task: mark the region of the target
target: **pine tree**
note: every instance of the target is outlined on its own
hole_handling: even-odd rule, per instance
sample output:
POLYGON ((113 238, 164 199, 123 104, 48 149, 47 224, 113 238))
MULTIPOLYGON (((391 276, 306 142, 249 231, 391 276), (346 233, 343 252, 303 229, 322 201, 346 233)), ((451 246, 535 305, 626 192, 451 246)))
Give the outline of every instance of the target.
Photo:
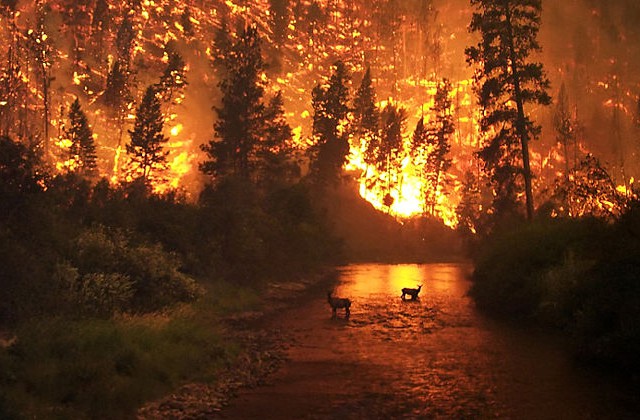
POLYGON ((291 139, 292 141, 292 130, 285 118, 284 103, 281 91, 278 91, 274 97, 270 100, 265 110, 265 128, 264 137, 258 148, 258 153, 259 177, 262 184, 270 184, 285 183, 292 180, 295 175, 299 172, 297 165, 292 160, 291 139))
POLYGON ((449 97, 451 90, 451 84, 446 78, 438 84, 435 98, 434 107, 432 113, 434 117, 430 122, 427 130, 426 145, 428 150, 424 172, 425 181, 428 186, 425 199, 432 215, 435 215, 435 208, 437 197, 444 175, 451 165, 451 159, 447 157, 451 148, 450 139, 455 130, 451 108, 452 103, 449 97))
POLYGON ((135 37, 135 32, 128 11, 126 13, 122 20, 118 29, 116 40, 116 45, 117 59, 121 64, 125 70, 129 70, 133 49, 133 44, 135 37))
POLYGON ((133 180, 140 178, 147 186, 153 180, 162 179, 162 174, 167 168, 167 159, 168 151, 164 151, 164 145, 169 139, 163 135, 164 119, 161 110, 161 104, 156 92, 155 86, 151 85, 146 90, 142 101, 137 109, 133 130, 129 130, 130 142, 126 146, 126 150, 131 162, 128 173, 128 177, 133 180))
POLYGON ((128 82, 129 74, 125 66, 123 66, 120 60, 116 59, 111 68, 107 76, 105 91, 102 96, 105 104, 117 112, 121 110, 130 99, 130 95, 128 89, 128 82))
POLYGON ((478 187, 478 181, 472 171, 467 171, 464 176, 460 193, 461 193, 461 197, 460 202, 456 208, 456 212, 458 220, 458 229, 465 235, 476 232, 477 225, 480 215, 480 193, 478 187))
POLYGON ((177 52, 171 51, 168 55, 168 61, 160 80, 156 86, 157 94, 161 97, 163 101, 170 104, 174 98, 175 95, 183 90, 187 83, 186 76, 186 65, 181 55, 177 52))
POLYGON ((261 43, 256 26, 247 26, 240 31, 236 41, 231 47, 224 61, 226 77, 218 84, 222 94, 222 105, 214 108, 218 117, 215 127, 215 138, 202 147, 210 159, 200 165, 202 172, 218 177, 233 175, 248 179, 254 175, 255 166, 255 152, 264 130, 264 117, 265 107, 263 103, 264 85, 262 78, 264 64, 261 53, 261 43))
POLYGON ((380 143, 376 164, 378 171, 386 175, 386 194, 383 201, 388 208, 393 204, 393 199, 391 195, 391 190, 397 187, 398 181, 398 175, 403 149, 403 138, 407 116, 405 110, 389 103, 382 111, 382 125, 380 143))
POLYGON ((564 82, 560 88, 553 118, 553 123, 556 134, 556 139, 558 143, 562 148, 562 151, 565 162, 565 169, 564 173, 565 177, 565 181, 568 185, 570 181, 571 168, 577 165, 570 165, 569 146, 576 142, 575 133, 575 129, 574 124, 569 107, 569 103, 564 82))
POLYGON ((92 15, 91 26, 91 39, 93 43, 93 58, 100 61, 104 55, 104 46, 107 35, 108 35, 111 23, 111 16, 107 0, 96 0, 96 1, 92 15))
POLYGON ((183 29, 184 35, 188 38, 194 37, 195 31, 194 25, 192 19, 190 8, 186 6, 180 17, 180 23, 183 29))
POLYGON ((541 130, 526 114, 525 106, 529 104, 549 105, 551 97, 546 93, 549 83, 544 74, 542 64, 530 61, 529 55, 541 49, 536 39, 540 26, 541 0, 471 0, 471 4, 478 9, 473 15, 470 28, 474 32, 479 32, 481 40, 477 45, 466 49, 467 62, 479 65, 475 75, 477 99, 484 111, 480 129, 486 133, 495 133, 479 154, 495 188, 494 208, 498 212, 515 208, 518 194, 524 192, 526 199, 526 213, 528 219, 532 219, 534 210, 529 150, 529 142, 537 137, 541 130))
POLYGON ((372 82, 370 68, 367 67, 359 87, 355 94, 353 110, 354 118, 354 128, 359 134, 374 133, 378 131, 380 120, 379 112, 376 105, 376 97, 372 82))
POLYGON ((51 96, 50 98, 51 70, 55 57, 55 51, 51 43, 51 38, 45 31, 45 17, 49 6, 40 2, 36 2, 37 14, 36 30, 29 29, 27 33, 27 42, 34 64, 34 68, 38 76, 40 91, 43 103, 43 117, 42 115, 44 148, 45 160, 49 158, 49 141, 51 96))
POLYGON ((339 61, 334 66, 334 71, 328 82, 328 86, 317 85, 312 92, 312 105, 314 110, 313 121, 313 132, 316 142, 311 149, 312 156, 311 165, 311 175, 319 184, 334 183, 338 181, 342 172, 342 168, 349 152, 348 131, 345 127, 347 115, 349 108, 348 104, 349 94, 347 85, 349 78, 344 63, 339 61))
POLYGON ((82 110, 78 98, 72 103, 68 116, 69 122, 69 126, 64 129, 65 138, 71 142, 69 151, 70 157, 75 163, 75 168, 72 169, 89 176, 95 175, 97 170, 97 161, 96 148, 92 131, 88 123, 85 113, 82 110))
POLYGON ((353 124, 353 130, 356 135, 360 137, 360 145, 363 155, 364 162, 367 164, 367 169, 363 175, 365 179, 368 178, 368 170, 370 166, 375 165, 380 144, 380 113, 376 105, 376 97, 371 78, 370 68, 368 67, 363 76, 363 77, 354 97, 353 112, 354 119, 353 124))

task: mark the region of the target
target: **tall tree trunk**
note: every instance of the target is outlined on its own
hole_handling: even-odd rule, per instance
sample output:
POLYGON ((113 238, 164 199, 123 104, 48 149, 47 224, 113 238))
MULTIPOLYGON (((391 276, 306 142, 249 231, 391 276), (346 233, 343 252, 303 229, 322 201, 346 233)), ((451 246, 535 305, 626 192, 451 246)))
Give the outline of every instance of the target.
POLYGON ((534 209, 532 189, 532 177, 530 165, 529 144, 528 134, 526 130, 526 121, 519 75, 517 65, 512 22, 511 21, 511 11, 509 7, 509 3, 505 0, 505 11, 506 25, 508 33, 508 39, 507 39, 511 64, 511 69, 513 77, 514 91, 515 100, 517 107, 517 112, 516 129, 520 138, 523 164, 523 173, 525 184, 526 210, 528 220, 532 220, 534 209))

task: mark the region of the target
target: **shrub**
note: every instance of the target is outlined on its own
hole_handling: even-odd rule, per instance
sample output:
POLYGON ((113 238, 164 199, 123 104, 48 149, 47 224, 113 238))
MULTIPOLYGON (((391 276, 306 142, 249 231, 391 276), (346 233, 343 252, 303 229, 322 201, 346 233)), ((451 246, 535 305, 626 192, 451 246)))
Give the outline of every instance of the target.
POLYGON ((108 229, 102 226, 96 226, 83 232, 76 241, 71 259, 79 271, 79 280, 75 280, 75 289, 81 296, 80 301, 97 303, 102 301, 101 306, 105 312, 116 310, 118 305, 132 304, 131 309, 147 311, 159 309, 178 302, 191 301, 199 295, 199 288, 193 279, 179 271, 180 261, 177 255, 165 252, 159 244, 152 245, 144 243, 134 245, 122 230, 116 229, 108 229))
POLYGON ((18 340, 12 347, 0 351, 0 414, 18 413, 25 418, 131 418, 141 403, 159 397, 186 380, 197 381, 211 380, 219 369, 236 351, 235 345, 221 342, 220 336, 210 323, 204 323, 193 317, 179 317, 159 324, 150 323, 141 318, 116 321, 110 320, 93 320, 71 321, 62 319, 31 322, 22 326, 17 332, 18 340))

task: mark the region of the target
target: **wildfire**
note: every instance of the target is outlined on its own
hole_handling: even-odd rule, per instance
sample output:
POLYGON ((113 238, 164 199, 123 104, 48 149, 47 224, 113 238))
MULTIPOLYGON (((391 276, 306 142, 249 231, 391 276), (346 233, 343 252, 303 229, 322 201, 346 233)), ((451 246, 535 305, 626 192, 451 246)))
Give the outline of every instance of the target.
MULTIPOLYGON (((416 21, 403 22, 402 35, 386 43, 381 39, 396 35, 379 33, 365 2, 323 1, 289 2, 291 12, 293 2, 303 9, 311 4, 326 10, 324 31, 320 32, 313 17, 304 14, 293 16, 282 26, 284 45, 278 46, 282 61, 280 69, 260 74, 261 81, 283 93, 288 121, 293 131, 293 143, 298 151, 308 147, 312 121, 310 91, 324 77, 336 58, 347 62, 356 81, 366 66, 371 65, 380 108, 390 103, 398 104, 407 110, 408 117, 398 166, 392 180, 365 162, 363 143, 352 137, 346 169, 357 175, 360 195, 377 209, 402 219, 428 214, 453 227, 458 223, 455 209, 460 201, 461 180, 465 172, 477 165, 474 154, 480 147, 477 109, 472 89, 473 79, 454 63, 428 69, 425 52, 417 48, 416 21), (426 204, 423 162, 409 157, 411 133, 420 117, 430 122, 438 78, 451 73, 452 90, 450 96, 456 129, 451 142, 452 166, 430 204, 426 204), (404 53, 406 62, 399 59, 404 53)), ((142 84, 155 83, 169 59, 168 51, 174 48, 185 56, 187 92, 184 97, 175 97, 164 121, 168 136, 168 167, 163 180, 154 180, 153 190, 160 192, 183 187, 197 169, 198 147, 194 140, 210 137, 212 123, 201 124, 204 114, 192 112, 194 108, 210 109, 209 94, 214 92, 219 81, 211 69, 211 59, 217 55, 212 41, 224 18, 231 28, 239 22, 256 22, 270 49, 274 44, 272 1, 219 0, 214 2, 176 2, 168 0, 146 0, 139 2, 139 13, 131 14, 133 34, 131 60, 135 80, 131 84, 132 103, 139 99, 142 84)), ((114 27, 122 20, 125 12, 121 2, 107 1, 113 25, 105 35, 103 49, 92 58, 88 52, 97 40, 83 40, 82 36, 92 37, 96 29, 64 27, 59 31, 33 32, 34 6, 28 2, 18 2, 16 17, 20 36, 40 34, 35 40, 38 45, 51 44, 55 51, 48 83, 52 84, 49 127, 60 128, 65 116, 54 115, 59 108, 67 110, 73 97, 78 94, 94 131, 100 133, 100 175, 109 176, 113 183, 120 182, 128 131, 135 120, 135 102, 124 108, 122 126, 115 129, 105 106, 98 100, 105 87, 108 72, 117 58, 114 27), (85 29, 73 35, 79 39, 78 52, 74 57, 67 33, 75 29, 85 29)), ((21 69, 18 75, 31 99, 25 102, 22 109, 35 122, 43 112, 42 76, 38 76, 38 69, 26 58, 21 58, 21 69)), ((460 43, 467 29, 450 27, 432 35, 444 47, 460 43)), ((607 108, 620 109, 624 115, 632 115, 627 94, 609 95, 599 104, 607 108)), ((534 151, 532 155, 540 170, 548 166, 558 168, 559 156, 534 151)), ((596 88, 613 92, 620 81, 615 79, 596 83, 596 88)), ((72 168, 75 162, 60 157, 61 153, 54 165, 60 172, 72 168)), ((629 197, 632 193, 633 180, 617 188, 619 193, 629 197)), ((3 40, 10 39, 8 29, 3 27, 0 31, 3 40)), ((6 98, 0 98, 0 112, 10 103, 6 98)), ((348 132, 347 121, 342 121, 339 130, 348 132)), ((64 10, 64 2, 52 2, 58 6, 55 10, 64 10)), ((450 60, 453 54, 450 50, 442 60, 450 60)), ((442 6, 444 15, 454 6, 442 6)), ((61 142, 57 146, 63 150, 69 146, 61 142)), ((53 16, 52 22, 63 21, 59 16, 53 16)), ((444 20, 432 26, 447 26, 444 20)), ((57 134, 50 133, 52 144, 57 134)))

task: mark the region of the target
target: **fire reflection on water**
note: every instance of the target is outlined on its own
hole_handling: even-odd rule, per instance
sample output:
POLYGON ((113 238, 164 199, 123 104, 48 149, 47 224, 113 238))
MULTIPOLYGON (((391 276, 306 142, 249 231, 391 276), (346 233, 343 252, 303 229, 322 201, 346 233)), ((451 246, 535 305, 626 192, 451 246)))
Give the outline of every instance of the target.
POLYGON ((381 264, 365 264, 344 267, 341 271, 342 281, 336 293, 354 298, 367 298, 374 295, 387 295, 400 297, 401 289, 406 287, 413 288, 422 285, 420 296, 426 296, 432 292, 464 295, 467 283, 459 281, 461 277, 466 277, 468 270, 464 265, 438 264, 399 264, 395 265, 381 264))

